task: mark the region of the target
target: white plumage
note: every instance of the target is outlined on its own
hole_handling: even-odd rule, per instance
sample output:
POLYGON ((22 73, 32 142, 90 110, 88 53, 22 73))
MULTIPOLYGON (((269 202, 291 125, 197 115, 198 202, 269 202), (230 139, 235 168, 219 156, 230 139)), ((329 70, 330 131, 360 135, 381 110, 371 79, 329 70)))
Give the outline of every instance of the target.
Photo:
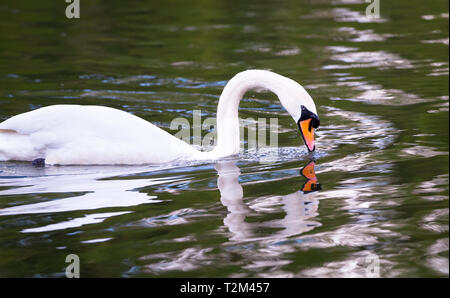
POLYGON ((0 129, 13 130, 17 133, 10 132, 0 133, 0 160, 33 160, 39 158, 45 158, 47 164, 137 164, 158 162, 162 163, 174 160, 194 151, 189 145, 154 125, 138 117, 126 112, 111 108, 98 106, 60 105, 56 105, 42 108, 13 117, 0 124, 0 129))

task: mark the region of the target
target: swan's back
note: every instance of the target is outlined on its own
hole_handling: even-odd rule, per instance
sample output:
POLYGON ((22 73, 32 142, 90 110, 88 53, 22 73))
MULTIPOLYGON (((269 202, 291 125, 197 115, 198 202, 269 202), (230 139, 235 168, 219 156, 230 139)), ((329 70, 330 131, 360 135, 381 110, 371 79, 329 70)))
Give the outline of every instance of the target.
POLYGON ((133 133, 132 128, 143 128, 149 125, 150 123, 129 113, 108 107, 96 106, 64 105, 54 105, 17 115, 7 120, 0 124, 0 129, 10 130, 14 130, 23 135, 29 135, 41 131, 65 131, 69 134, 71 130, 76 130, 77 134, 92 134, 101 133, 103 137, 112 136, 117 136, 122 137, 133 133))
POLYGON ((0 124, 0 159, 32 160, 38 158, 45 158, 47 163, 54 164, 134 164, 167 162, 179 158, 184 154, 192 149, 189 145, 150 123, 129 113, 112 108, 96 106, 62 105, 57 105, 42 108, 13 117, 0 124))

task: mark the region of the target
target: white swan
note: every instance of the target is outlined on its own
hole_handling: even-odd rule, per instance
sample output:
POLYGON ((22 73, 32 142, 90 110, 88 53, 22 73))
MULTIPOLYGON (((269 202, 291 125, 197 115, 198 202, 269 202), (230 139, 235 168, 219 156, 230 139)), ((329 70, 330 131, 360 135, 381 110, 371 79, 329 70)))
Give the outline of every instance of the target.
POLYGON ((154 125, 132 114, 112 108, 97 106, 63 105, 48 106, 12 117, 0 124, 0 161, 14 160, 23 161, 44 160, 46 164, 75 165, 138 164, 155 163, 163 163, 181 159, 188 160, 211 160, 238 154, 240 146, 238 111, 239 102, 246 92, 253 89, 266 89, 274 92, 298 125, 309 151, 314 151, 314 130, 319 124, 319 119, 314 102, 302 86, 290 79, 272 72, 261 70, 248 70, 237 74, 226 85, 219 99, 217 114, 217 145, 212 151, 202 152, 154 125))

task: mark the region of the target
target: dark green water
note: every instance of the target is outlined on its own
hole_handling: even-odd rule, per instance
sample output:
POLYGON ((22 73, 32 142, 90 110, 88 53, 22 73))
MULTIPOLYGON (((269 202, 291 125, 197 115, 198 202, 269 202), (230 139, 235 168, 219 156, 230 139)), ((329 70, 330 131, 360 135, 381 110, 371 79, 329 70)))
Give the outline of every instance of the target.
POLYGON ((131 112, 173 133, 169 128, 173 118, 184 117, 192 121, 193 109, 201 109, 203 117, 215 117, 217 101, 225 82, 239 71, 251 68, 270 69, 300 82, 315 100, 322 124, 317 132, 316 173, 323 190, 307 194, 300 192, 305 180, 298 171, 310 162, 296 125, 273 94, 248 93, 241 105, 240 118, 278 117, 281 154, 277 163, 263 165, 253 155, 245 154, 238 160, 166 167, 56 167, 34 168, 27 163, 0 162, 0 277, 64 276, 67 254, 78 254, 82 277, 318 277, 365 276, 370 261, 378 258, 381 277, 448 277, 449 239, 449 130, 449 42, 448 1, 381 1, 381 19, 366 18, 364 1, 325 0, 319 1, 81 1, 81 19, 66 19, 64 1, 18 1, 0 2, 0 120, 47 105, 72 103, 110 106, 131 112))

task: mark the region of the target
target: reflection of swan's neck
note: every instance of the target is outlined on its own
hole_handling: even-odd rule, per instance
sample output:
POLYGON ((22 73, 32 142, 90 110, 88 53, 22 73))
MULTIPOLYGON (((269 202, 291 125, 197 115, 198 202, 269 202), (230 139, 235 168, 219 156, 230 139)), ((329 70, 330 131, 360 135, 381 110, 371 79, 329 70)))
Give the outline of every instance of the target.
POLYGON ((240 169, 236 166, 234 161, 228 161, 224 162, 215 163, 215 167, 218 173, 218 180, 217 182, 221 197, 222 202, 229 202, 227 201, 235 202, 243 199, 243 191, 242 187, 239 183, 238 179, 240 174, 240 169))
POLYGON ((200 153, 205 157, 218 158, 238 154, 240 147, 240 133, 238 113, 238 109, 240 101, 246 92, 250 90, 269 90, 276 94, 285 108, 292 113, 292 109, 300 111, 300 106, 293 108, 299 103, 293 101, 292 92, 299 94, 305 93, 304 97, 310 100, 309 96, 299 84, 292 80, 277 74, 268 71, 258 70, 247 70, 236 75, 226 85, 220 97, 217 110, 217 145, 213 151, 200 153))
POLYGON ((245 218, 250 211, 243 201, 243 189, 239 182, 240 169, 235 165, 235 161, 223 161, 215 164, 215 167, 218 173, 218 180, 217 182, 221 197, 220 199, 223 205, 228 209, 228 213, 224 220, 225 225, 234 236, 231 238, 246 239, 251 237, 251 226, 245 222, 245 218))

